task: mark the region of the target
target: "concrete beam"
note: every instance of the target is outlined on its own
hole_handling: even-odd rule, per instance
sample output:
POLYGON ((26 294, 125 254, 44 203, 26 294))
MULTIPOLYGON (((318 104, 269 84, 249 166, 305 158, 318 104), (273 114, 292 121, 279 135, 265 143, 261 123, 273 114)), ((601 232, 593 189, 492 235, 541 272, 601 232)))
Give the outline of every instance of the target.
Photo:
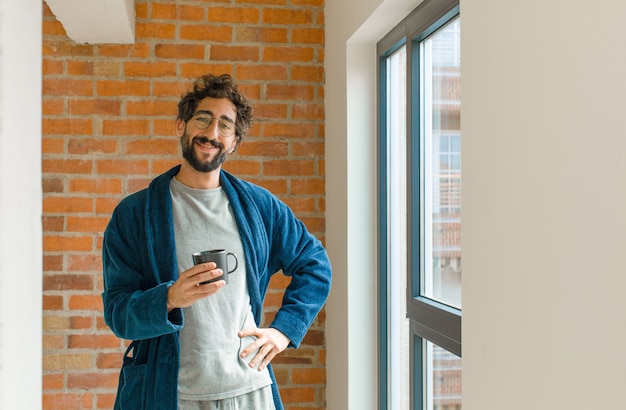
POLYGON ((135 40, 135 23, 134 0, 45 0, 51 10, 65 29, 68 36, 77 43, 84 43, 99 44, 103 43, 126 44, 132 44, 135 40))

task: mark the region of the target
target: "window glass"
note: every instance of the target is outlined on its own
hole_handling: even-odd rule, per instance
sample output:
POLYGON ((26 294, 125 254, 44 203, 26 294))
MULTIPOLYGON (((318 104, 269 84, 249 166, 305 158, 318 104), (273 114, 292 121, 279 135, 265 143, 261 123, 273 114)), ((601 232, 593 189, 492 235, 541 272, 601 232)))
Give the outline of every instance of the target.
POLYGON ((422 285, 421 294, 456 308, 461 308, 461 143, 460 120, 460 20, 458 17, 420 42, 421 104, 422 185, 423 211, 422 236, 423 240, 422 285))
POLYGON ((461 358, 432 343, 428 342, 425 345, 426 366, 425 366, 427 390, 427 404, 426 408, 430 410, 461 410, 462 388, 462 373, 461 358))

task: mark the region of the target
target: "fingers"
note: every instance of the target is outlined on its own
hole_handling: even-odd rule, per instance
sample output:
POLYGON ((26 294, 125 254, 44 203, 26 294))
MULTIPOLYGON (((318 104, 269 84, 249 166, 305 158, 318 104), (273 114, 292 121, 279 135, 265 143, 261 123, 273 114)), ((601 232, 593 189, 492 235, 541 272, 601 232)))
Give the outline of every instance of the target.
POLYGON ((223 273, 221 269, 216 269, 217 265, 213 262, 208 262, 206 263, 198 264, 187 270, 180 273, 178 280, 186 282, 191 281, 193 285, 198 284, 222 275, 223 273))
POLYGON ((220 269, 216 269, 215 263, 210 262, 197 265, 181 273, 176 281, 168 290, 168 294, 167 307, 169 312, 175 308, 182 308, 190 306, 198 300, 209 296, 219 291, 222 287, 226 285, 225 281, 221 280, 215 282, 204 284, 202 283, 224 274, 220 269))
POLYGON ((279 352, 278 352, 276 347, 271 348, 267 348, 267 345, 261 348, 257 354, 249 364, 250 368, 254 368, 260 360, 260 364, 258 366, 258 370, 260 371, 264 369, 279 352))
POLYGON ((244 358, 256 351, 258 351, 249 364, 252 369, 258 365, 258 371, 263 370, 273 359, 277 355, 286 349, 289 343, 289 339, 281 332, 273 328, 269 328, 263 329, 256 328, 252 329, 245 329, 239 332, 239 337, 256 336, 256 340, 244 349, 241 353, 241 357, 244 358))

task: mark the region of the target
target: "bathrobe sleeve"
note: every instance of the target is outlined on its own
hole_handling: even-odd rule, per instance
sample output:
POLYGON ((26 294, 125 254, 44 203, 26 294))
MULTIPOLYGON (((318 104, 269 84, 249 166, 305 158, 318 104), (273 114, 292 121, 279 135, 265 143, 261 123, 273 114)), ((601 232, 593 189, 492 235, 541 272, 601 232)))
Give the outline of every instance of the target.
MULTIPOLYGON (((147 237, 151 231, 147 228, 145 215, 147 191, 142 191, 124 199, 115 210, 104 234, 102 257, 103 261, 104 290, 103 295, 105 322, 118 337, 131 340, 147 339, 178 331, 183 325, 182 309, 175 309, 168 314, 167 309, 167 290, 174 283, 176 271, 170 272, 171 277, 164 276, 162 272, 158 272, 150 248, 153 240, 147 237)), ((175 266, 175 259, 165 266, 175 266)))
POLYGON ((297 219, 289 207, 266 189, 238 179, 222 170, 222 185, 228 195, 236 217, 246 257, 249 290, 253 312, 258 322, 260 318, 263 301, 272 275, 281 270, 287 276, 291 277, 291 282, 285 291, 282 303, 270 326, 279 330, 289 338, 291 347, 298 347, 316 316, 322 308, 328 296, 331 283, 331 266, 327 254, 320 241, 311 234, 303 223, 297 219))
POLYGON ((273 205, 273 219, 269 260, 270 270, 282 270, 283 274, 291 278, 290 283, 284 293, 282 304, 270 325, 289 337, 292 347, 298 347, 316 316, 322 308, 329 294, 331 283, 331 266, 326 252, 320 241, 309 232, 303 222, 297 219, 289 207, 280 201, 273 205))

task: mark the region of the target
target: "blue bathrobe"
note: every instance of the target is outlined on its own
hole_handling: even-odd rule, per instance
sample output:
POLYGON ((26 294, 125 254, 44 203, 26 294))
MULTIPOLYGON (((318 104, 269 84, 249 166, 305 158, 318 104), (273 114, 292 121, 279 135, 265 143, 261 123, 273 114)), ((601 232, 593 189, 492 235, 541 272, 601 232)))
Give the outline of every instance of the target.
MULTIPOLYGON (((167 292, 178 276, 172 210, 172 202, 169 187, 170 179, 179 172, 180 165, 155 178, 148 188, 127 197, 117 206, 105 231, 103 244, 104 306, 104 321, 118 337, 133 341, 126 352, 120 375, 115 410, 175 410, 177 406, 177 384, 179 364, 179 347, 178 332, 184 325, 183 309, 177 309, 167 312, 167 292)), ((319 242, 294 215, 290 209, 267 190, 236 178, 221 170, 220 181, 232 207, 245 252, 248 287, 253 315, 257 323, 261 322, 262 306, 271 277, 279 269, 292 280, 285 291, 282 305, 270 326, 279 330, 290 339, 290 347, 298 347, 312 322, 327 299, 331 282, 331 267, 326 251, 319 242)), ((274 400, 277 410, 283 409, 273 372, 270 366, 274 400)))

